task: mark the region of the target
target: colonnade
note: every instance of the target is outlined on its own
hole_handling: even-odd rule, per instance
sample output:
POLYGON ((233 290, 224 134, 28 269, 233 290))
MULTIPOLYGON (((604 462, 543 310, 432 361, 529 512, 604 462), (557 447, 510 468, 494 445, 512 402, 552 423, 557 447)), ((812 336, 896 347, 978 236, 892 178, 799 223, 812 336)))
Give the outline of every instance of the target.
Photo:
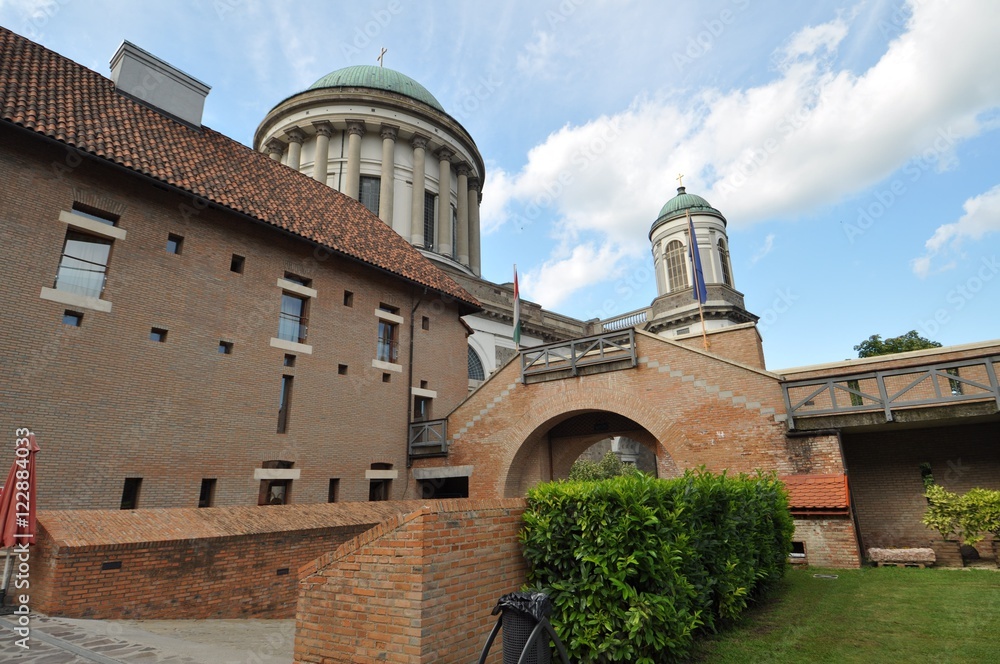
MULTIPOLYGON (((381 124, 382 150, 378 217, 412 244, 422 248, 429 244, 435 246, 435 252, 455 259, 473 270, 476 275, 481 274, 480 223, 481 182, 467 162, 452 163, 456 153, 447 147, 440 147, 433 154, 439 161, 439 194, 435 227, 436 235, 430 243, 424 236, 424 217, 426 181, 425 163, 429 137, 416 133, 410 138, 413 156, 411 212, 408 218, 403 215, 394 215, 395 145, 399 137, 399 126, 381 124), (453 169, 456 176, 457 197, 455 233, 453 238, 452 211, 450 196, 453 169)), ((347 161, 344 173, 342 193, 358 200, 361 174, 361 141, 366 131, 365 121, 348 119, 344 130, 347 136, 347 161)), ((266 143, 265 148, 270 157, 296 170, 300 170, 302 145, 310 136, 297 126, 284 131, 287 142, 274 137, 266 143)), ((315 134, 313 178, 322 183, 327 183, 330 139, 335 130, 329 121, 312 122, 315 134)))

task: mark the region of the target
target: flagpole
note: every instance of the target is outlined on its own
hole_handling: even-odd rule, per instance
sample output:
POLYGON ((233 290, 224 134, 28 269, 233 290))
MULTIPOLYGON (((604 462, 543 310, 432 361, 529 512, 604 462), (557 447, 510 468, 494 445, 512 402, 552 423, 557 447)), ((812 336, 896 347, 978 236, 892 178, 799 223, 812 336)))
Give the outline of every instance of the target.
MULTIPOLYGON (((709 351, 709 343, 705 323, 702 299, 700 290, 703 288, 703 280, 699 282, 695 260, 695 252, 699 251, 692 221, 690 215, 690 210, 685 210, 689 229, 692 264, 692 278, 693 287, 696 292, 696 298, 698 301, 699 313, 702 331, 704 349, 709 351)), ((704 292, 707 298, 707 287, 704 292)))

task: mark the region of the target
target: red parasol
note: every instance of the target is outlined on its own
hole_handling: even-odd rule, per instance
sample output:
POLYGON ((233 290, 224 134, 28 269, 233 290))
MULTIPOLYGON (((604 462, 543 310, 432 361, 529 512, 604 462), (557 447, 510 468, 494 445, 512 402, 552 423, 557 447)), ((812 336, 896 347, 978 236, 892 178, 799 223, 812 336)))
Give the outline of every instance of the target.
MULTIPOLYGON (((15 453, 16 457, 0 493, 0 547, 10 547, 20 543, 33 544, 35 540, 36 521, 35 456, 39 449, 33 433, 28 432, 26 436, 17 438, 15 453)), ((17 433, 25 432, 22 428, 17 433)))

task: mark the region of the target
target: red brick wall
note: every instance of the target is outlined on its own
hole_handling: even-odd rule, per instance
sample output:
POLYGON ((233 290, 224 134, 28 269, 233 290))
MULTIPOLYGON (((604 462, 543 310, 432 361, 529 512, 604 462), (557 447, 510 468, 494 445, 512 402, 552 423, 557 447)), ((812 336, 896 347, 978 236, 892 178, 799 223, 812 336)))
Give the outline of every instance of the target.
MULTIPOLYGON (((496 619, 489 614, 501 595, 521 589, 527 569, 518 540, 524 501, 516 499, 484 501, 433 501, 419 511, 385 522, 303 568, 296 624, 295 663, 360 662, 380 661, 412 664, 438 662, 475 662, 496 619)), ((500 643, 495 644, 492 662, 499 661, 500 643)))
POLYGON ((792 541, 803 542, 806 554, 806 561, 809 566, 840 568, 853 568, 861 566, 854 524, 851 517, 843 517, 832 517, 794 518, 795 530, 792 541))
POLYGON ((117 511, 86 511, 44 512, 39 515, 40 537, 31 559, 31 606, 42 613, 69 617, 109 619, 292 618, 298 591, 298 568, 393 515, 420 507, 420 503, 384 503, 117 511), (120 569, 101 570, 104 563, 121 563, 120 569), (280 576, 278 569, 289 570, 280 576))
POLYGON ((330 478, 340 478, 340 500, 368 500, 366 472, 372 463, 390 463, 401 475, 393 484, 392 498, 416 497, 405 481, 410 324, 412 306, 420 299, 415 328, 413 385, 438 391, 434 411, 443 415, 467 395, 466 334, 454 305, 381 271, 313 249, 308 243, 120 172, 0 128, 0 281, 3 285, 4 309, 0 338, 1 430, 29 427, 37 432, 43 455, 38 477, 38 506, 43 509, 118 509, 125 477, 143 477, 139 507, 196 507, 202 478, 216 478, 216 505, 256 505, 259 487, 252 474, 266 460, 291 460, 302 475, 290 489, 293 503, 326 502, 330 478), (122 210, 119 225, 128 235, 113 244, 104 299, 112 303, 112 312, 84 311, 80 328, 62 324, 63 311, 73 307, 39 298, 42 287, 53 287, 67 228, 58 215, 82 198, 122 210), (294 369, 283 366, 284 350, 269 345, 277 335, 281 293, 276 281, 288 271, 310 279, 319 295, 308 304, 310 355, 298 354, 294 369), (382 301, 398 308, 405 321, 398 331, 402 373, 389 372, 390 382, 383 382, 383 370, 372 367, 377 345, 376 309, 382 301), (288 434, 276 434, 281 376, 295 376, 288 434), (184 237, 180 255, 165 252, 168 232, 184 237), (247 258, 242 275, 229 271, 232 253, 247 258), (152 326, 169 330, 165 344, 148 340, 152 326), (234 343, 231 356, 217 353, 220 339, 234 343), (344 306, 344 291, 354 292, 353 307, 344 306), (422 316, 429 317, 430 330, 421 329, 422 316))
MULTIPOLYGON (((743 325, 711 331, 707 334, 709 345, 708 352, 760 369, 765 369, 765 360, 760 336, 755 326, 743 325)), ((698 335, 675 340, 680 344, 700 350, 704 349, 703 338, 698 335)))
MULTIPOLYGON (((960 426, 848 434, 843 435, 844 453, 864 548, 927 547, 941 535, 920 523, 927 506, 919 465, 930 462, 935 481, 949 491, 963 493, 972 488, 1000 489, 1000 426, 996 422, 960 426)), ((990 551, 989 542, 979 548, 986 554, 990 551)))

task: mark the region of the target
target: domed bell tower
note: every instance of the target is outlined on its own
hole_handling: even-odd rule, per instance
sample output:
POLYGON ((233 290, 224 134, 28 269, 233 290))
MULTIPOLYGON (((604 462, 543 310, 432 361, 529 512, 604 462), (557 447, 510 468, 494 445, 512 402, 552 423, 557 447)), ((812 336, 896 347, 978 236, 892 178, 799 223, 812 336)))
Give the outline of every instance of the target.
POLYGON ((759 318, 745 309, 743 293, 736 291, 729 251, 729 242, 726 230, 727 222, 723 214, 702 197, 687 193, 684 186, 679 186, 676 195, 663 206, 649 233, 653 256, 658 296, 653 301, 646 329, 666 337, 680 336, 702 332, 702 313, 706 332, 746 323, 755 323, 759 318), (708 298, 699 312, 699 303, 694 294, 694 273, 690 248, 694 244, 701 261, 708 298), (691 226, 695 237, 691 237, 691 226))

